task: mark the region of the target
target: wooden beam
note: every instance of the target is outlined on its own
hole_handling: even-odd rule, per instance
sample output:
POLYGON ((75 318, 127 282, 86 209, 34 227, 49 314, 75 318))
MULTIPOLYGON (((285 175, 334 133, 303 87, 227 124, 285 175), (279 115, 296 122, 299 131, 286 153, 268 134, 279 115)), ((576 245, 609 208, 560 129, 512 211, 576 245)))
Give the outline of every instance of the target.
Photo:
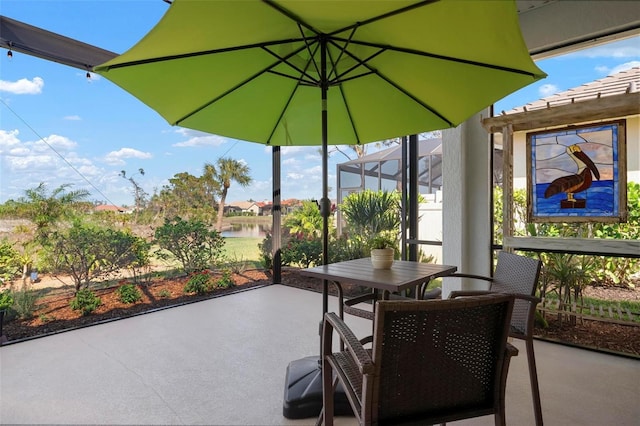
POLYGON ((506 126, 511 125, 513 131, 522 131, 589 122, 599 120, 631 116, 640 114, 640 92, 635 92, 593 99, 535 110, 486 118, 481 121, 483 126, 489 133, 500 133, 506 126))
POLYGON ((605 256, 640 258, 640 241, 636 240, 602 239, 562 238, 538 237, 504 237, 503 247, 515 250, 528 250, 542 252, 565 252, 605 256))

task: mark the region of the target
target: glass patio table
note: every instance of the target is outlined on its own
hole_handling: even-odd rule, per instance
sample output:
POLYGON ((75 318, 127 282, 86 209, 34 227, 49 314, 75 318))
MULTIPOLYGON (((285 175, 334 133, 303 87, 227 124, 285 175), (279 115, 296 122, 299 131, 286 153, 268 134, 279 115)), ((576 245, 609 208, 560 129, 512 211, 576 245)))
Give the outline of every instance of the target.
MULTIPOLYGON (((339 316, 343 318, 343 304, 344 300, 342 285, 350 284, 368 287, 375 291, 383 291, 383 299, 388 298, 388 294, 416 288, 416 295, 422 294, 418 290, 419 286, 428 284, 430 280, 452 274, 458 270, 456 266, 432 264, 410 261, 394 260, 391 269, 373 269, 370 258, 362 258, 299 270, 301 275, 324 280, 324 295, 328 293, 328 282, 333 282, 338 289, 339 307, 339 316)), ((283 413, 286 418, 303 418, 317 416, 322 408, 322 386, 319 356, 312 356, 290 362, 287 369, 283 413)), ((334 412, 338 415, 350 415, 351 408, 343 392, 338 388, 335 394, 334 412)), ((323 297, 323 316, 328 310, 327 297, 323 297)))

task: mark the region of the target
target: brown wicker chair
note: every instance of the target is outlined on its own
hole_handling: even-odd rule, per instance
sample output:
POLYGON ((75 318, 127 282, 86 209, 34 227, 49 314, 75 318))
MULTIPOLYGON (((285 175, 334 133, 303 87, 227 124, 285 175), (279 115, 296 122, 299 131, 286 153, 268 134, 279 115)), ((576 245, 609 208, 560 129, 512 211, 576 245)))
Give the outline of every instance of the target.
MULTIPOLYGON (((541 300, 534 296, 542 264, 539 260, 506 252, 500 250, 493 278, 463 273, 456 273, 442 278, 447 279, 453 277, 478 279, 490 282, 489 292, 509 293, 516 297, 511 322, 510 336, 525 341, 536 425, 543 426, 543 421, 533 342, 533 334, 536 306, 541 300)), ((454 291, 449 296, 453 297, 486 294, 486 291, 454 291)))
POLYGON ((333 425, 333 393, 336 386, 341 383, 360 425, 424 425, 494 414, 496 425, 505 425, 505 386, 510 358, 518 352, 516 348, 507 343, 510 319, 514 301, 513 296, 502 294, 480 296, 438 301, 381 301, 377 304, 374 322, 374 337, 371 349, 365 349, 355 335, 335 313, 325 314, 323 333, 323 408, 317 424, 333 425), (332 353, 334 330, 347 347, 343 352, 332 353))

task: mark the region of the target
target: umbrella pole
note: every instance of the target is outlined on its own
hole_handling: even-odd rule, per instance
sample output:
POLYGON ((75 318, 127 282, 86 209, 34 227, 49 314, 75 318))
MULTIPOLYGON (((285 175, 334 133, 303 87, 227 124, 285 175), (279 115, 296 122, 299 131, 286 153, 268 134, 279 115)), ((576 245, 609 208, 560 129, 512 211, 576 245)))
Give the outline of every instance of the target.
MULTIPOLYGON (((321 119, 322 151, 322 188, 321 213, 323 220, 323 232, 322 236, 323 250, 323 264, 328 264, 328 243, 329 239, 328 224, 328 220, 330 208, 330 202, 328 198, 328 123, 327 104, 328 82, 326 72, 326 40, 321 40, 321 100, 322 104, 321 119)), ((323 280, 323 307, 321 323, 324 318, 324 314, 328 312, 328 280, 323 280)))
MULTIPOLYGON (((286 374, 283 413, 284 417, 291 419, 296 419, 316 417, 320 414, 323 405, 322 396, 322 379, 321 356, 312 356, 292 361, 287 368, 286 374)), ((331 211, 331 205, 328 196, 328 125, 327 102, 328 82, 326 70, 326 40, 322 39, 320 43, 321 47, 320 81, 322 108, 321 124, 322 138, 322 167, 323 171, 321 209, 321 215, 323 219, 322 241, 323 247, 323 264, 328 264, 329 223, 328 219, 331 211)), ((343 416, 354 415, 342 386, 338 385, 334 395, 334 414, 343 416)), ((322 310, 322 317, 319 328, 320 354, 322 353, 322 347, 321 334, 324 315, 328 310, 328 281, 323 279, 322 310)))

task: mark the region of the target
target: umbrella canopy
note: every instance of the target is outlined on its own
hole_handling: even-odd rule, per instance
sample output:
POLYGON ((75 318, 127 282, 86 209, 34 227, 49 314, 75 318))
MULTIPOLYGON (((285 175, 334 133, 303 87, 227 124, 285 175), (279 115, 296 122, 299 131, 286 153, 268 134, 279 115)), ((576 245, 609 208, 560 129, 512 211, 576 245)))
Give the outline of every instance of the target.
POLYGON ((521 36, 515 3, 511 1, 251 1, 186 1, 176 0, 158 24, 137 44, 124 54, 96 67, 96 71, 131 93, 159 113, 171 124, 243 140, 279 146, 289 145, 358 144, 458 125, 472 115, 508 94, 545 76, 532 61, 521 36))

